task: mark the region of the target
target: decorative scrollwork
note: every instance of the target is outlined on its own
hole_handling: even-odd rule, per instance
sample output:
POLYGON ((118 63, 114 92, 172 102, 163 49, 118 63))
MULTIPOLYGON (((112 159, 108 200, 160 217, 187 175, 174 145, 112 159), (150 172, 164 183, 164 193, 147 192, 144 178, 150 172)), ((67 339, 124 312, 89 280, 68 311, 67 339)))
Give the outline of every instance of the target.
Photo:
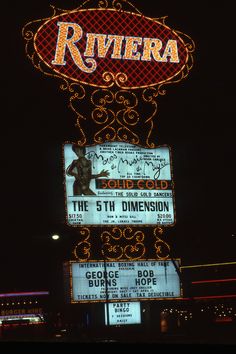
POLYGON ((121 259, 123 255, 123 248, 119 245, 104 244, 102 247, 102 254, 103 258, 111 261, 117 260, 116 261, 121 259))
POLYGON ((95 143, 101 144, 107 141, 115 141, 116 139, 116 132, 114 128, 107 126, 109 127, 105 127, 98 132, 94 135, 94 139, 95 143))
POLYGON ((99 127, 98 131, 94 134, 93 142, 101 144, 106 141, 124 141, 133 144, 139 144, 142 139, 140 135, 140 127, 143 139, 144 137, 144 130, 147 134, 145 143, 147 147, 153 148, 157 145, 150 140, 154 125, 153 120, 157 111, 157 107, 156 98, 159 93, 157 88, 145 89, 142 93, 140 100, 137 94, 128 90, 120 90, 114 93, 109 89, 96 89, 92 92, 90 101, 92 105, 87 107, 87 111, 91 108, 91 113, 84 116, 78 111, 80 107, 79 102, 85 98, 85 88, 80 84, 75 83, 69 84, 65 78, 64 83, 60 86, 62 90, 67 91, 72 94, 69 100, 69 106, 77 116, 77 121, 76 125, 79 131, 80 138, 78 141, 81 146, 87 143, 86 136, 92 135, 86 133, 87 128, 91 133, 91 117, 95 127, 99 127), (147 116, 145 120, 141 119, 140 112, 145 102, 150 108, 151 112, 147 116), (122 109, 113 110, 113 105, 122 106, 122 109), (85 124, 83 129, 81 124, 82 120, 85 124), (145 127, 143 130, 143 123, 145 127))
POLYGON ((157 111, 157 108, 156 99, 159 93, 158 88, 154 87, 149 87, 151 88, 146 88, 143 90, 142 97, 144 102, 146 102, 150 103, 155 106, 155 108, 154 112, 152 116, 154 116, 157 111))
POLYGON ((195 44, 193 40, 192 41, 191 37, 184 33, 177 30, 175 32, 179 34, 180 36, 185 38, 184 42, 185 42, 186 47, 187 47, 189 52, 192 53, 195 51, 195 44))
POLYGON ((122 86, 128 79, 127 75, 123 73, 118 73, 115 77, 115 82, 118 87, 122 87, 122 86))
POLYGON ((91 116, 94 123, 100 126, 102 125, 103 127, 99 129, 99 130, 94 136, 94 141, 97 143, 102 143, 105 141, 112 141, 116 139, 116 130, 113 126, 115 122, 115 114, 112 110, 107 108, 107 104, 108 105, 114 102, 114 95, 111 91, 106 89, 96 90, 92 93, 91 98, 91 102, 96 108, 92 110, 91 116))
POLYGON ((134 260, 141 259, 144 257, 145 251, 144 245, 142 243, 138 243, 134 245, 129 245, 125 246, 124 251, 124 256, 130 260, 134 260))
POLYGON ((124 73, 117 73, 115 76, 113 73, 109 72, 104 72, 102 76, 103 80, 109 85, 106 86, 111 87, 115 85, 115 83, 118 87, 122 87, 128 79, 127 75, 124 73))
POLYGON ((109 120, 109 113, 107 109, 104 109, 103 107, 101 108, 97 108, 92 111, 92 118, 95 123, 100 125, 103 124, 107 124, 107 123, 109 120))
POLYGON ((138 111, 134 109, 138 105, 138 101, 137 96, 133 93, 129 91, 121 90, 116 93, 115 98, 116 102, 119 104, 123 105, 125 108, 121 110, 118 110, 116 114, 117 119, 116 119, 119 124, 124 127, 127 126, 134 126, 138 124, 140 117, 138 111))
POLYGON ((73 83, 69 83, 65 78, 64 81, 68 84, 64 85, 62 83, 60 87, 63 91, 67 90, 71 93, 74 93, 75 97, 80 100, 84 98, 86 94, 84 87, 81 84, 72 82, 73 83))
POLYGON ((147 123, 153 119, 157 112, 157 103, 156 99, 158 96, 159 92, 158 88, 154 87, 150 87, 152 88, 148 88, 144 89, 143 93, 142 94, 143 101, 152 105, 153 109, 153 111, 149 117, 148 116, 146 120, 145 119, 145 123, 147 123))
POLYGON ((90 234, 90 229, 88 228, 83 228, 79 230, 79 235, 81 239, 77 244, 74 249, 73 252, 73 254, 76 260, 82 261, 86 261, 89 260, 91 253, 90 254, 91 248, 91 243, 89 242, 90 234))
POLYGON ((121 10, 122 9, 122 5, 121 0, 113 0, 112 5, 116 10, 121 10))
POLYGON ((162 235, 164 232, 162 228, 160 227, 158 227, 154 229, 154 235, 156 238, 155 245, 156 254, 157 258, 161 260, 165 260, 169 258, 170 256, 170 246, 158 236, 162 236, 162 235))
POLYGON ((112 239, 116 240, 116 241, 121 239, 123 234, 121 229, 119 227, 116 227, 112 228, 111 232, 109 231, 104 231, 101 235, 101 239, 103 243, 107 243, 112 239))
POLYGON ((125 127, 122 127, 117 130, 117 136, 119 141, 130 142, 128 143, 135 144, 139 144, 139 140, 138 136, 129 129, 125 127))
POLYGON ((129 141, 134 144, 139 144, 139 139, 138 135, 134 133, 133 129, 139 122, 140 117, 138 112, 135 108, 136 108, 138 104, 138 100, 137 95, 130 91, 126 90, 119 90, 115 95, 115 101, 119 104, 124 106, 125 108, 117 111, 116 116, 116 121, 120 126, 117 130, 117 134, 118 140, 123 141, 129 141))
POLYGON ((154 124, 153 120, 157 113, 158 108, 157 103, 157 98, 160 93, 159 91, 159 87, 152 87, 148 88, 145 88, 142 93, 142 98, 144 102, 151 105, 152 109, 151 114, 146 118, 145 123, 149 125, 149 129, 148 134, 146 140, 146 145, 150 148, 155 148, 156 144, 152 142, 150 142, 150 138, 153 131, 154 125, 154 124))
POLYGON ((115 101, 119 104, 125 105, 124 106, 127 111, 128 110, 132 109, 136 107, 137 107, 138 103, 137 95, 132 92, 128 90, 121 90, 117 92, 116 91, 115 97, 115 101))
POLYGON ((163 89, 163 85, 164 87, 171 84, 175 84, 180 82, 188 76, 190 71, 193 67, 194 60, 193 59, 193 53, 195 50, 195 44, 193 40, 186 34, 182 32, 175 30, 174 32, 179 35, 179 36, 184 38, 185 47, 188 49, 188 60, 182 71, 178 72, 180 73, 174 77, 174 78, 163 83, 158 86, 158 91, 160 95, 165 95, 167 91, 163 89))
POLYGON ((124 4, 127 8, 128 7, 138 13, 141 13, 134 5, 127 0, 113 0, 112 3, 113 8, 117 10, 124 10, 123 6, 124 4))
POLYGON ((113 8, 119 11, 120 10, 124 10, 124 6, 126 9, 126 10, 130 10, 140 13, 140 11, 131 3, 127 0, 85 0, 80 6, 75 9, 78 10, 86 7, 88 6, 96 8, 96 7, 102 9, 113 8))
POLYGON ((29 30, 24 31, 23 29, 23 36, 24 38, 27 42, 28 44, 28 41, 32 40, 34 35, 34 32, 30 30, 29 30))
POLYGON ((104 72, 102 76, 103 80, 107 83, 112 83, 110 84, 114 83, 115 79, 114 74, 109 72, 104 72))
POLYGON ((95 105, 96 108, 92 110, 92 115, 91 115, 94 122, 99 125, 105 124, 106 126, 105 128, 110 126, 114 123, 115 119, 115 115, 113 111, 107 108, 106 105, 113 102, 114 100, 114 96, 111 91, 107 90, 96 90, 92 93, 91 97, 91 101, 93 105, 95 105))
POLYGON ((121 110, 117 112, 117 120, 121 125, 126 126, 134 126, 138 123, 140 118, 139 114, 136 110, 132 109, 128 108, 130 109, 121 110), (122 117, 123 122, 121 121, 120 116, 122 117))
POLYGON ((112 240, 119 241, 121 240, 122 236, 122 231, 119 227, 116 227, 112 228, 111 232, 107 231, 105 231, 101 234, 102 246, 102 253, 103 257, 109 260, 119 260, 123 255, 123 248, 118 244, 112 245, 111 242, 112 240))
POLYGON ((130 241, 133 240, 136 242, 134 245, 128 245, 124 247, 124 254, 126 258, 134 260, 143 258, 145 254, 145 249, 144 242, 145 236, 143 232, 139 230, 137 231, 133 231, 132 227, 127 227, 129 228, 124 229, 123 234, 124 238, 130 241))
POLYGON ((99 0, 98 3, 98 7, 101 8, 108 8, 109 4, 107 0, 99 0))
POLYGON ((133 229, 130 227, 128 227, 123 230, 123 235, 126 240, 131 240, 135 238, 135 240, 139 242, 140 243, 144 241, 145 236, 143 232, 141 231, 135 231, 134 235, 133 233, 133 229))
POLYGON ((96 90, 92 93, 91 97, 91 101, 94 106, 99 107, 105 107, 106 105, 114 102, 114 95, 111 91, 106 89, 101 89, 103 90, 96 90))
POLYGON ((123 229, 118 228, 120 227, 116 227, 109 231, 105 231, 101 234, 102 246, 102 254, 105 259, 112 260, 130 259, 134 260, 143 258, 145 254, 145 250, 144 241, 145 236, 143 232, 138 230, 134 230, 130 227, 123 229), (134 243, 130 244, 127 245, 127 241, 134 243))

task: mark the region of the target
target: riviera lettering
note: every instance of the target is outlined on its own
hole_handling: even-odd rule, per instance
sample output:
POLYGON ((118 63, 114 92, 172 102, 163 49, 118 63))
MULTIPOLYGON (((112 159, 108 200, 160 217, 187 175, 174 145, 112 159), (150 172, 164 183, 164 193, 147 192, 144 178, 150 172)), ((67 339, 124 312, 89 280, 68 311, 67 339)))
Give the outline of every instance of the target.
POLYGON ((164 48, 162 41, 157 38, 147 38, 128 36, 87 33, 86 36, 86 47, 82 57, 78 42, 83 38, 83 31, 80 25, 76 23, 66 22, 58 22, 57 24, 59 28, 54 60, 52 61, 52 65, 65 66, 66 62, 65 57, 67 48, 77 67, 82 71, 87 73, 91 73, 95 71, 97 67, 97 61, 93 58, 95 55, 95 46, 97 49, 97 56, 104 59, 107 55, 110 48, 112 48, 110 59, 126 60, 147 61, 154 60, 161 63, 179 63, 178 45, 176 40, 169 39, 164 48), (162 49, 163 54, 159 53, 162 49), (86 59, 82 58, 87 57, 86 59))

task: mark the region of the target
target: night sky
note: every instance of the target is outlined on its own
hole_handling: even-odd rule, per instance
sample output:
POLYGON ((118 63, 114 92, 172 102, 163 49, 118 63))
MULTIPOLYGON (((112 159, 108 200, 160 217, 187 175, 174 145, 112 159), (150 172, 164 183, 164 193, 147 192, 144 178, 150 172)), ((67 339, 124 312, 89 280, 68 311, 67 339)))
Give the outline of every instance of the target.
MULTIPOLYGON (((236 176, 235 159, 236 148, 234 122, 236 116, 235 93, 235 27, 233 15, 233 2, 183 1, 134 1, 133 2, 145 16, 156 17, 168 16, 166 24, 172 28, 188 34, 195 41, 194 66, 187 78, 180 83, 167 87, 167 95, 158 98, 158 114, 156 118, 158 145, 168 144, 172 148, 173 173, 175 185, 176 225, 166 231, 173 247, 173 254, 181 258, 184 265, 216 262, 235 261, 236 246, 235 187, 236 176)), ((35 69, 26 56, 24 48, 25 44, 21 34, 22 27, 29 21, 49 16, 52 13, 49 4, 62 8, 74 9, 81 1, 58 1, 18 2, 4 11, 4 20, 5 24, 3 61, 1 72, 4 80, 2 84, 1 155, 1 183, 2 187, 1 200, 1 280, 0 291, 46 289, 49 285, 48 270, 54 267, 59 258, 67 253, 70 247, 70 231, 65 225, 62 155, 62 144, 66 141, 76 141, 75 116, 68 106, 68 97, 59 89, 60 81, 46 76, 35 69), (49 238, 53 232, 60 232, 64 238, 57 244, 53 244, 49 238)))

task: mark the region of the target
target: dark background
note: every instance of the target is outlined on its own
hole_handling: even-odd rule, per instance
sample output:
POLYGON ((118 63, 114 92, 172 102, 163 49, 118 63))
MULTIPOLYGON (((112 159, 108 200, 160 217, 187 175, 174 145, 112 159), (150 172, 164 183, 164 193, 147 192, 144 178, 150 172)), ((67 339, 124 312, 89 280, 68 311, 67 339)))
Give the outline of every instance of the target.
MULTIPOLYGON (((172 28, 188 34, 195 41, 194 66, 187 79, 176 85, 170 85, 167 89, 167 95, 158 98, 158 115, 156 119, 158 130, 157 139, 159 145, 168 144, 172 150, 174 181, 175 179, 176 225, 166 231, 173 246, 172 250, 175 256, 182 258, 183 265, 235 261, 236 246, 235 189, 236 174, 235 161, 236 148, 234 123, 235 117, 235 32, 233 2, 183 1, 152 1, 132 1, 144 15, 157 18, 168 15, 166 24, 172 28)), ((76 135, 74 114, 68 107, 67 96, 59 89, 60 81, 48 77, 36 70, 26 57, 21 30, 26 23, 32 20, 47 17, 51 14, 50 3, 58 8, 73 9, 83 2, 76 1, 52 1, 31 2, 21 1, 4 9, 4 32, 2 48, 4 52, 1 70, 3 79, 2 86, 1 153, 1 253, 0 257, 1 275, 0 291, 47 289, 50 285, 49 273, 65 254, 69 254, 71 233, 65 225, 64 196, 62 158, 62 144, 67 140, 73 141, 76 135), (58 231, 62 237, 59 242, 51 242, 50 235, 58 231)))

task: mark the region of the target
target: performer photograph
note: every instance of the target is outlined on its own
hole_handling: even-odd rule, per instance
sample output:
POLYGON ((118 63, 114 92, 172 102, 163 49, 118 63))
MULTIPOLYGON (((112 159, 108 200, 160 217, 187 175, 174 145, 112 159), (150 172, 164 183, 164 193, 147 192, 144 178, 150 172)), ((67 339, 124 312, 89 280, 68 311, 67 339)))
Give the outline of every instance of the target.
POLYGON ((67 167, 66 172, 67 176, 71 176, 75 178, 73 185, 73 196, 80 195, 96 195, 96 193, 90 189, 90 183, 92 179, 96 179, 100 177, 109 177, 109 172, 103 169, 100 173, 92 175, 92 170, 91 161, 85 157, 86 153, 86 148, 77 145, 73 145, 72 148, 73 152, 77 155, 78 159, 73 160, 73 162, 67 167))

